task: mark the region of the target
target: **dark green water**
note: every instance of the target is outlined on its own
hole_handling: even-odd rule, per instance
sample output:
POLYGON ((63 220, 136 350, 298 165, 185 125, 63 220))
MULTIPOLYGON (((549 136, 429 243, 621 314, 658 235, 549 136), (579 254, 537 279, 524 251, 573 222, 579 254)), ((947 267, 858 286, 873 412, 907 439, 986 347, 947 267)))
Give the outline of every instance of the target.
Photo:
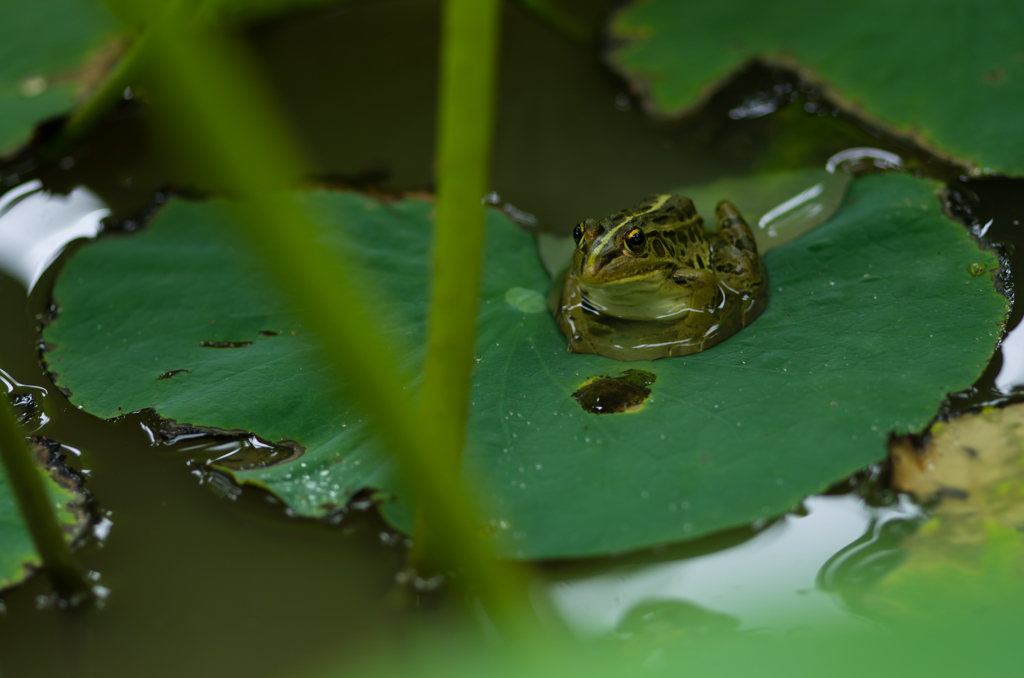
MULTIPOLYGON (((18 381, 48 388, 51 422, 40 432, 83 451, 71 465, 91 471, 87 485, 100 512, 114 522, 105 544, 90 538, 77 555, 113 591, 104 609, 68 613, 36 606, 49 587, 40 576, 5 594, 0 624, 0 669, 4 676, 73 674, 85 676, 292 675, 328 656, 356 657, 369 642, 400 640, 418 616, 416 604, 393 585, 405 554, 373 511, 350 511, 339 525, 291 519, 261 491, 246 489, 234 500, 192 474, 182 445, 153 445, 144 428, 153 424, 143 413, 107 423, 72 408, 52 387, 38 362, 36 325, 47 304, 58 261, 28 298, 20 284, 0 276, 0 365, 18 381)), ((913 169, 954 181, 957 171, 836 115, 787 75, 753 67, 720 92, 698 115, 679 123, 657 123, 644 117, 622 83, 603 66, 596 46, 581 45, 561 35, 512 2, 505 9, 493 186, 503 200, 536 215, 545 229, 567 230, 582 218, 612 213, 648 193, 756 170, 820 166, 836 151, 855 146, 873 146, 899 153, 913 169), (728 113, 764 92, 778 99, 778 111, 768 115, 736 119, 728 113)), ((395 191, 430 189, 440 6, 434 0, 380 0, 293 16, 253 28, 251 36, 323 177, 395 191)), ((129 219, 143 211, 159 188, 203 190, 202 177, 188 176, 161 155, 160 141, 149 136, 143 90, 115 112, 74 152, 72 167, 35 169, 23 159, 0 168, 0 175, 17 183, 37 178, 56 193, 85 185, 110 205, 116 218, 129 219)), ((1020 183, 1003 180, 957 181, 973 224, 996 219, 988 236, 1015 262, 1020 183)), ((758 532, 751 527, 671 549, 616 559, 549 566, 548 575, 570 581, 626 567, 672 562, 742 544, 758 532)), ((1002 362, 997 358, 974 390, 949 400, 951 413, 1006 398, 993 385, 1002 362)), ((559 3, 590 26, 601 26, 607 8, 604 0, 574 0, 559 3)))

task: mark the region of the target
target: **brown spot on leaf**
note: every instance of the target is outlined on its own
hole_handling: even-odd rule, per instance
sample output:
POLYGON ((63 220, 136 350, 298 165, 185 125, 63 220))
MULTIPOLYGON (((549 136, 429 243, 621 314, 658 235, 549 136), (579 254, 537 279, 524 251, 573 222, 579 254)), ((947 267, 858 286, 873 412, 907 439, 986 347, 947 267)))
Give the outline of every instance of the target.
POLYGON ((605 414, 638 411, 651 393, 649 386, 655 382, 656 378, 654 374, 639 370, 627 370, 617 377, 601 376, 588 380, 572 395, 585 411, 597 414, 605 414))
POLYGON ((1006 79, 1005 73, 1002 69, 998 69, 993 69, 987 72, 984 77, 985 82, 992 85, 1001 85, 1006 79))
POLYGON ((199 346, 210 348, 236 348, 245 347, 253 344, 253 341, 205 341, 199 342, 199 346))
POLYGON ((175 370, 164 372, 157 377, 157 380, 163 380, 171 378, 178 374, 188 372, 186 373, 191 373, 191 371, 187 369, 179 369, 175 370))

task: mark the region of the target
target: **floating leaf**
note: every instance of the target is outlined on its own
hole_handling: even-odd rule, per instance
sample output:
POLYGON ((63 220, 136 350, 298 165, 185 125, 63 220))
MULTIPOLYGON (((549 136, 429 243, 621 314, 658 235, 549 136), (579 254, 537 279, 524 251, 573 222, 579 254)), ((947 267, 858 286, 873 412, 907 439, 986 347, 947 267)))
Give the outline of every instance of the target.
MULTIPOLYGON (((29 576, 41 563, 31 538, 23 521, 12 489, 9 485, 2 465, 0 465, 0 590, 13 586, 29 576)), ((32 442, 32 448, 40 466, 47 470, 42 474, 56 510, 58 521, 68 541, 74 541, 83 533, 89 521, 85 507, 86 498, 77 481, 58 460, 59 445, 42 438, 35 438, 32 442)))
POLYGON ((118 24, 101 3, 90 0, 33 0, 32 2, 10 3, 0 12, 0 157, 11 153, 27 142, 37 124, 70 111, 80 96, 96 85, 120 53, 123 45, 118 38, 118 24))
MULTIPOLYGON (((894 442, 891 446, 894 488, 913 494, 924 502, 939 501, 938 514, 970 519, 977 528, 987 519, 995 519, 1006 527, 1016 528, 1024 523, 1024 405, 1018 404, 999 409, 989 407, 977 414, 968 414, 946 422, 938 422, 931 427, 924 442, 918 445, 913 438, 904 438, 894 442)), ((981 530, 970 528, 964 531, 978 537, 981 530)))
MULTIPOLYGON (((912 493, 921 501, 934 504, 932 515, 919 532, 906 542, 914 560, 937 561, 955 559, 962 565, 981 566, 993 533, 1013 534, 1019 552, 1024 557, 1024 544, 1018 535, 1024 520, 1024 404, 1014 404, 1001 409, 987 408, 978 414, 968 414, 933 425, 921 441, 907 435, 890 443, 893 486, 902 491, 912 493)), ((1019 567, 1024 568, 1023 558, 1017 558, 1019 567)))
POLYGON ((611 64, 647 96, 647 109, 660 116, 676 116, 692 108, 728 76, 754 57, 794 68, 805 78, 825 86, 827 94, 840 104, 946 155, 971 165, 981 171, 1019 175, 1024 173, 1024 137, 1018 133, 1018 112, 1024 104, 1024 56, 1019 37, 1024 27, 1024 5, 1006 0, 970 6, 949 2, 871 0, 855 3, 824 3, 802 0, 768 3, 745 0, 729 3, 681 3, 674 0, 647 0, 630 3, 613 17, 610 30, 615 46, 610 55, 611 64))
POLYGON ((1024 542, 1020 533, 1024 518, 1024 408, 1020 403, 1001 408, 990 408, 933 425, 922 437, 905 436, 891 440, 892 485, 930 505, 930 514, 917 531, 901 541, 903 562, 863 596, 862 605, 891 614, 921 618, 944 613, 953 597, 965 608, 986 611, 1003 603, 1008 595, 1024 592, 1021 576, 1024 572, 1024 542), (934 592, 947 591, 946 598, 936 604, 934 592))
MULTIPOLYGON (((998 265, 994 256, 978 249, 964 228, 944 217, 933 184, 899 174, 858 179, 831 222, 765 255, 773 291, 767 310, 754 324, 715 348, 692 356, 626 364, 597 356, 565 353, 566 341, 538 302, 550 284, 530 237, 497 212, 489 213, 466 468, 499 551, 517 558, 548 558, 608 553, 686 538, 782 513, 808 495, 883 457, 887 432, 917 430, 927 422, 947 393, 965 388, 979 375, 996 345, 1007 304, 987 276, 971 277, 969 264, 998 265), (588 414, 572 396, 591 378, 620 376, 627 368, 645 372, 646 403, 617 414, 588 414)), ((311 338, 228 227, 223 201, 196 203, 173 199, 141 234, 101 238, 70 259, 54 290, 61 315, 45 331, 48 365, 73 402, 104 418, 147 407, 178 422, 219 429, 252 431, 269 442, 293 441, 305 451, 300 457, 269 467, 233 471, 237 480, 270 488, 302 516, 325 516, 363 487, 402 494, 355 409, 336 400, 338 392, 311 338), (213 348, 206 341, 238 347, 213 348)), ((344 243, 369 295, 379 295, 381 315, 414 370, 422 358, 432 203, 416 198, 388 204, 352 193, 311 192, 300 196, 323 216, 325 248, 344 243)), ((382 507, 397 527, 411 529, 411 513, 400 497, 382 507)))

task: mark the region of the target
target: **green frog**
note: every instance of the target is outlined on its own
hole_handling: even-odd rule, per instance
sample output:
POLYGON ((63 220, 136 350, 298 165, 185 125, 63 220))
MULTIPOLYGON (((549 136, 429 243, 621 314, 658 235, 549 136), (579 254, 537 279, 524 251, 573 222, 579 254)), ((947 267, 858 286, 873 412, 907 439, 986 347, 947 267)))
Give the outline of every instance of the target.
POLYGON ((752 231, 732 204, 724 200, 716 206, 717 232, 707 232, 690 199, 673 195, 652 195, 635 207, 599 221, 592 219, 577 224, 572 235, 576 245, 570 266, 561 284, 553 288, 550 303, 559 326, 568 339, 568 352, 594 353, 624 361, 645 360, 696 353, 721 342, 755 320, 767 305, 768 289, 767 273, 759 256, 752 231))

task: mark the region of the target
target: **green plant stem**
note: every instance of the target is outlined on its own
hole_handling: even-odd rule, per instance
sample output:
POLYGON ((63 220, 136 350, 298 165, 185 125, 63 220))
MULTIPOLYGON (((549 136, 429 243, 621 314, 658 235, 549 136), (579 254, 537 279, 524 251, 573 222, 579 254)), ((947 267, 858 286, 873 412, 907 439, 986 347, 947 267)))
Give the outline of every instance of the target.
POLYGON ((151 50, 147 37, 144 33, 119 60, 100 86, 86 102, 74 112, 42 154, 42 161, 53 162, 66 154, 123 98, 125 89, 130 86, 145 69, 151 50))
POLYGON ((516 567, 495 560, 480 537, 461 484, 455 481, 448 465, 437 462, 447 450, 438 450, 437 442, 420 432, 406 385, 410 383, 373 321, 371 310, 365 307, 358 290, 366 283, 351 276, 346 266, 320 245, 316 218, 298 201, 281 191, 300 182, 306 165, 285 123, 265 91, 244 48, 225 35, 196 29, 180 6, 153 26, 158 84, 164 99, 153 99, 160 106, 165 130, 211 175, 238 199, 240 231, 266 261, 268 272, 302 312, 305 326, 320 337, 322 346, 350 399, 366 411, 384 447, 397 459, 408 487, 417 487, 427 521, 434 526, 437 548, 449 567, 464 574, 464 581, 500 624, 521 629, 527 597, 525 579, 516 567))
POLYGON ((594 42, 594 36, 591 30, 582 23, 547 0, 518 0, 520 4, 543 21, 571 38, 580 42, 588 44, 594 42))
MULTIPOLYGON (((88 99, 73 112, 58 134, 41 154, 40 159, 46 163, 55 161, 70 152, 122 98, 126 89, 137 83, 139 78, 146 70, 151 53, 150 41, 145 31, 141 31, 131 45, 88 99)), ((284 11, 294 11, 296 7, 313 7, 337 0, 282 0, 266 1, 253 5, 245 0, 219 0, 215 2, 209 0, 198 6, 202 20, 208 23, 230 19, 249 19, 284 11)), ((147 19, 146 3, 129 2, 125 0, 105 0, 106 7, 133 31, 147 19)))
POLYGON ((53 506, 29 447, 16 421, 15 414, 6 395, 2 394, 0 398, 0 456, 10 484, 14 491, 21 514, 43 563, 44 568, 59 596, 65 600, 78 602, 91 594, 91 589, 76 564, 56 518, 53 506))
MULTIPOLYGON (((480 285, 485 221, 485 210, 482 199, 489 187, 500 1, 494 0, 447 0, 444 6, 438 145, 435 174, 438 190, 432 273, 432 285, 424 375, 419 404, 419 427, 422 435, 433 442, 444 456, 438 460, 453 475, 449 483, 460 483, 461 454, 464 446, 480 285)), ((416 542, 425 541, 425 535, 418 534, 416 542)))

